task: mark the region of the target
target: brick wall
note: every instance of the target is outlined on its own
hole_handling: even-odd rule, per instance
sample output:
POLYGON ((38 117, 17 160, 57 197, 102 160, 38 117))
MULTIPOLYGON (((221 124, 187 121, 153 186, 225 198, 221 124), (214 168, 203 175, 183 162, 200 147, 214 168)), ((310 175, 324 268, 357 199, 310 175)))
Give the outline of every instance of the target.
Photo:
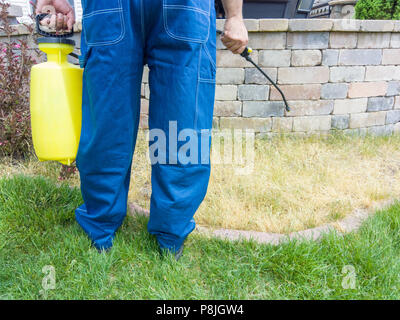
MULTIPOLYGON (((222 128, 254 128, 258 133, 267 134, 278 132, 328 132, 332 130, 343 130, 350 133, 390 134, 395 131, 400 131, 400 21, 369 21, 318 19, 307 20, 268 19, 264 20, 245 20, 249 33, 249 46, 253 48, 252 57, 272 79, 276 80, 286 95, 292 109, 290 113, 285 112, 283 103, 279 94, 256 69, 242 58, 225 50, 222 44, 218 42, 217 63, 217 83, 214 119, 214 126, 222 128)), ((146 67, 144 74, 142 89, 142 126, 146 126, 148 107, 149 88, 147 83, 148 71, 146 67)), ((224 21, 218 20, 218 28, 222 30, 224 21)), ((75 37, 79 41, 79 33, 75 37)))
MULTIPOLYGON (((262 133, 287 131, 300 132, 327 132, 333 130, 342 130, 351 133, 389 134, 400 129, 400 21, 367 21, 322 19, 304 20, 268 19, 268 20, 246 20, 249 33, 249 46, 253 48, 253 58, 273 80, 277 81, 289 101, 292 111, 286 113, 279 94, 256 69, 240 58, 231 54, 219 42, 217 58, 217 88, 214 123, 221 127, 240 128, 252 127, 262 133)), ((218 21, 219 28, 223 28, 223 21, 218 21)))

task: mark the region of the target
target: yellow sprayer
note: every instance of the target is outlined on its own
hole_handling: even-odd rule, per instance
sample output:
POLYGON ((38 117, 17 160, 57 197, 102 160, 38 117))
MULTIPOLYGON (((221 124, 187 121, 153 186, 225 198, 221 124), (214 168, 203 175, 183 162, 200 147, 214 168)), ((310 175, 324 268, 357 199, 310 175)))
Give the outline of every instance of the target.
POLYGON ((69 166, 75 160, 79 143, 81 128, 82 79, 83 69, 68 62, 67 57, 74 49, 75 43, 72 39, 67 39, 73 35, 73 31, 63 35, 57 35, 43 31, 40 27, 40 21, 49 14, 45 13, 36 16, 37 32, 44 37, 37 39, 39 49, 47 54, 47 62, 41 63, 32 67, 31 73, 30 96, 30 103, 32 134, 35 152, 40 161, 54 160, 69 166))

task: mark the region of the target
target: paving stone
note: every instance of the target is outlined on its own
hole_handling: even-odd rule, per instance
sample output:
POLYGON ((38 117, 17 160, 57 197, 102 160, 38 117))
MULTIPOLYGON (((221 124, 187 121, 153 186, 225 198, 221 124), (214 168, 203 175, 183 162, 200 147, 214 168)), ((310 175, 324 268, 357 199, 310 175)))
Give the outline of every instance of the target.
POLYGON ((390 65, 388 66, 366 66, 366 70, 365 79, 367 81, 372 81, 391 80, 400 80, 400 68, 396 66, 392 66, 390 65))
POLYGON ((216 19, 216 28, 219 30, 224 30, 224 26, 226 21, 226 19, 216 19))
POLYGON ((341 49, 339 53, 339 65, 378 65, 381 63, 382 55, 382 49, 341 49))
MULTIPOLYGON (((248 84, 269 84, 269 82, 266 78, 260 71, 255 68, 246 68, 245 71, 245 83, 248 84)), ((277 68, 261 68, 272 80, 276 82, 277 78, 277 68)))
POLYGON ((379 112, 358 113, 352 114, 350 116, 350 128, 360 128, 373 126, 384 125, 386 121, 386 113, 385 111, 381 111, 379 112))
MULTIPOLYGON (((298 85, 281 85, 279 86, 285 96, 287 100, 315 100, 320 98, 321 92, 321 84, 300 84, 298 85)), ((270 95, 269 100, 282 100, 282 96, 275 87, 271 86, 270 95)))
POLYGON ((288 24, 289 20, 287 19, 260 19, 259 22, 259 27, 260 31, 275 31, 273 32, 282 31, 287 31, 288 29, 288 24))
POLYGON ((349 127, 350 116, 348 115, 333 115, 331 119, 331 127, 335 129, 343 130, 344 129, 348 129, 349 127))
POLYGON ((383 49, 383 51, 382 64, 387 65, 399 65, 400 63, 400 49, 383 49))
MULTIPOLYGON (((217 67, 239 68, 249 67, 253 67, 253 65, 249 62, 248 62, 239 55, 238 54, 234 54, 228 50, 218 50, 217 53, 217 67)), ((255 63, 258 63, 258 51, 255 50, 251 55, 252 58, 255 63)))
POLYGON ((400 24, 399 20, 393 20, 394 24, 394 27, 393 32, 396 33, 400 32, 400 24))
POLYGON ((400 94, 400 81, 389 81, 386 95, 389 96, 395 96, 400 94))
POLYGON ((391 110, 387 112, 386 120, 386 124, 394 124, 400 122, 400 110, 391 110))
POLYGON ((328 19, 317 19, 313 18, 315 19, 290 19, 289 22, 288 31, 292 31, 290 32, 297 31, 330 31, 332 28, 333 24, 332 20, 328 19))
POLYGON ((333 23, 332 31, 341 31, 346 32, 359 31, 361 25, 360 20, 352 19, 332 19, 333 23))
POLYGON ((363 66, 347 66, 345 67, 331 67, 330 70, 330 82, 353 82, 364 81, 365 75, 365 67, 363 66))
POLYGON ((383 82, 356 82, 350 83, 349 87, 348 96, 350 98, 369 97, 378 96, 382 96, 386 95, 387 87, 387 82, 381 81, 383 82))
POLYGON ((400 48, 400 33, 392 33, 391 36, 390 44, 390 48, 400 48))
POLYGON ((216 92, 215 96, 216 100, 236 100, 237 98, 237 86, 233 85, 217 85, 216 88, 216 92))
POLYGON ((253 101, 257 100, 261 100, 263 101, 268 99, 269 93, 269 86, 263 85, 239 85, 238 88, 238 96, 239 100, 249 100, 253 101))
POLYGON ((236 117, 241 116, 242 102, 238 101, 217 101, 215 102, 214 111, 214 116, 232 117, 236 117))
POLYGON ((320 50, 294 50, 292 51, 291 60, 291 65, 294 66, 316 66, 321 64, 322 59, 322 55, 320 50))
POLYGON ((280 117, 284 115, 284 106, 283 102, 277 101, 243 101, 243 117, 272 117, 270 116, 280 117))
POLYGON ((261 32, 257 33, 250 33, 249 36, 249 41, 248 46, 252 48, 253 49, 272 49, 276 50, 281 49, 285 49, 286 45, 286 33, 284 32, 261 32))
POLYGON ((335 99, 346 98, 348 90, 348 84, 344 83, 327 83, 322 85, 321 94, 321 98, 324 99, 335 99))
POLYGON ((390 43, 391 35, 390 33, 359 33, 358 36, 357 47, 360 48, 372 48, 370 49, 379 48, 389 48, 390 43))
POLYGON ((355 99, 339 99, 335 100, 334 105, 334 109, 333 114, 338 114, 336 115, 354 113, 359 113, 366 112, 368 100, 368 98, 359 98, 355 99))
POLYGON ((394 97, 370 97, 372 98, 368 98, 367 110, 368 112, 381 111, 389 110, 393 109, 394 101, 394 97))
POLYGON ((315 83, 324 83, 328 82, 329 78, 329 67, 323 66, 317 66, 315 67, 292 67, 288 68, 286 67, 282 67, 278 69, 278 82, 281 84, 292 84, 315 83))
POLYGON ((390 20, 361 20, 360 29, 360 31, 375 32, 392 32, 394 29, 394 22, 390 20))
POLYGON ((330 34, 329 47, 332 48, 338 48, 340 49, 345 48, 347 49, 352 48, 356 48, 357 44, 357 33, 347 32, 331 32, 330 34))
POLYGON ((322 50, 322 65, 327 66, 334 66, 338 64, 339 50, 335 49, 326 49, 322 50))
POLYGON ((332 113, 334 106, 334 100, 295 100, 293 101, 288 101, 291 111, 286 113, 286 117, 287 116, 295 117, 300 116, 328 115, 332 113))
POLYGON ((259 31, 259 19, 244 19, 244 23, 248 32, 255 32, 259 31))
POLYGON ((315 116, 301 117, 297 117, 293 119, 293 131, 307 132, 322 131, 326 131, 331 129, 331 116, 327 115, 328 116, 315 116))
POLYGON ((219 84, 241 84, 244 82, 244 78, 245 72, 243 68, 218 68, 216 74, 216 82, 219 84))
POLYGON ((400 96, 396 96, 395 99, 394 105, 394 109, 400 109, 400 96))
POLYGON ((287 47, 293 49, 324 49, 328 48, 329 40, 329 32, 291 32, 287 34, 287 47))
POLYGON ((259 62, 260 66, 265 67, 281 67, 290 66, 291 52, 290 50, 262 50, 260 51, 259 52, 259 62))

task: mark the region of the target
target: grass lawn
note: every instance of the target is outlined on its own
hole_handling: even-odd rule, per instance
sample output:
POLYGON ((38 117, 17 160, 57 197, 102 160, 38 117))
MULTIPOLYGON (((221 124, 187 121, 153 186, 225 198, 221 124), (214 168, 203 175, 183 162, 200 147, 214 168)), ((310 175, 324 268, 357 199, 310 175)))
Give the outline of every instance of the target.
MULTIPOLYGON (((307 229, 342 219, 356 208, 373 208, 376 203, 385 200, 400 198, 400 135, 385 137, 366 137, 346 136, 337 134, 324 137, 313 136, 305 138, 279 136, 271 140, 256 139, 255 148, 254 171, 248 175, 235 174, 236 165, 224 164, 213 164, 207 196, 196 214, 197 224, 215 227, 285 233, 307 229)), ((148 209, 151 195, 150 168, 147 153, 147 144, 143 132, 140 132, 133 164, 129 199, 148 209)), ((21 173, 28 175, 43 175, 57 182, 60 165, 56 163, 40 163, 33 158, 24 162, 12 163, 6 159, 0 161, 0 177, 21 173)), ((79 174, 67 180, 71 186, 79 186, 79 174)))
POLYGON ((154 239, 146 233, 146 218, 127 218, 117 236, 113 250, 106 254, 100 254, 92 248, 86 236, 75 223, 73 209, 82 202, 79 189, 72 189, 65 183, 58 186, 50 179, 18 175, 0 180, 0 299, 7 299, 175 299, 368 299, 400 299, 400 203, 369 218, 359 231, 342 237, 334 233, 327 235, 320 243, 306 242, 292 242, 278 246, 260 245, 252 242, 232 243, 220 240, 210 239, 194 234, 188 240, 184 255, 179 262, 174 262, 170 257, 163 259, 158 256, 154 239), (43 276, 42 268, 47 265, 54 266, 56 274, 56 289, 48 291, 47 296, 40 294, 43 276), (342 273, 344 266, 354 267, 356 283, 354 289, 344 289, 341 284, 347 274, 342 273))

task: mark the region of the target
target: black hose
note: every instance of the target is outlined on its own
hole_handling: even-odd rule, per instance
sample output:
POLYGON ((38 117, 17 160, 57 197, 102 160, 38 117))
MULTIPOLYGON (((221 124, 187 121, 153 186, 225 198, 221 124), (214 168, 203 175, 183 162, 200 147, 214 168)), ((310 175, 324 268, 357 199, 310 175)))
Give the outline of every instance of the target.
MULTIPOLYGON (((249 54, 253 51, 247 47, 246 47, 244 51, 241 54, 242 58, 243 57, 249 62, 256 67, 259 72, 265 76, 268 80, 278 91, 282 97, 282 98, 284 102, 286 111, 288 112, 291 110, 287 102, 286 98, 284 94, 277 84, 252 60, 249 54)), ((223 35, 223 31, 219 30, 217 30, 217 34, 222 35, 223 35)))
POLYGON ((254 65, 270 82, 278 91, 280 93, 285 104, 285 108, 289 113, 290 109, 290 108, 287 102, 286 98, 284 94, 277 84, 258 66, 250 57, 251 56, 248 56, 244 58, 254 65))

